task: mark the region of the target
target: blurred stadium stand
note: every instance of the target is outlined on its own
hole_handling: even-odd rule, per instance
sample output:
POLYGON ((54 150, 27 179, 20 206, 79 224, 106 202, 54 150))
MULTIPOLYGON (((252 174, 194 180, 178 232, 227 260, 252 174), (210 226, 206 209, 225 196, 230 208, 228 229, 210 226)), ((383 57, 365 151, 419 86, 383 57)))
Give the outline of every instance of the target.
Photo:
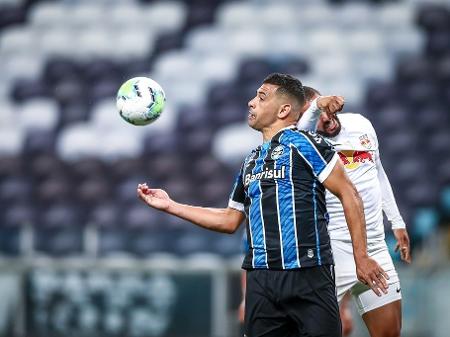
POLYGON ((239 254, 239 240, 197 230, 179 220, 146 209, 135 197, 135 183, 143 181, 166 188, 179 201, 212 206, 225 206, 233 177, 243 156, 259 140, 245 126, 246 104, 265 74, 276 71, 297 75, 306 84, 316 87, 326 94, 336 93, 346 95, 348 109, 362 113, 371 119, 379 135, 383 161, 415 243, 420 244, 442 223, 449 223, 450 153, 449 113, 450 97, 450 4, 446 1, 293 1, 201 1, 42 1, 0 0, 0 107, 0 204, 2 209, 0 250, 7 255, 20 255, 29 250, 21 243, 22 227, 31 227, 33 236, 31 251, 57 256, 86 254, 86 228, 93 228, 98 243, 97 254, 126 253, 141 257, 160 251, 181 255, 201 251, 227 256, 239 254), (162 84, 167 94, 167 108, 158 123, 142 128, 133 127, 121 121, 114 108, 114 95, 121 82, 134 75, 148 75, 162 84))

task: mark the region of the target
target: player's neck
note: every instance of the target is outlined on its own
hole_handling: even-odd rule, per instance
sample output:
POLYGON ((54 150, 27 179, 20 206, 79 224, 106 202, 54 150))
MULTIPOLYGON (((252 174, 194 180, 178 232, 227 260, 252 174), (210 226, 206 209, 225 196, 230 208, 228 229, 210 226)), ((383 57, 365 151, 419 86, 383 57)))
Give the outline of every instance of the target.
POLYGON ((267 127, 262 130, 263 142, 269 141, 270 140, 278 133, 283 129, 287 128, 294 125, 294 123, 290 123, 284 122, 286 123, 276 124, 272 125, 267 127))

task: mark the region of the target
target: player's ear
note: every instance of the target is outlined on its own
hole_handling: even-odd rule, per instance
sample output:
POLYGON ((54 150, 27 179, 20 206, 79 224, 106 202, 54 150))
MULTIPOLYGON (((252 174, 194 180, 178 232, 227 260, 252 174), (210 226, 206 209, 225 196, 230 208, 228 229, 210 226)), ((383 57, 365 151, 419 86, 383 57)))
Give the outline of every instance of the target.
POLYGON ((278 111, 278 116, 280 119, 284 119, 289 116, 289 115, 292 111, 292 107, 291 104, 283 104, 280 108, 279 113, 278 111))

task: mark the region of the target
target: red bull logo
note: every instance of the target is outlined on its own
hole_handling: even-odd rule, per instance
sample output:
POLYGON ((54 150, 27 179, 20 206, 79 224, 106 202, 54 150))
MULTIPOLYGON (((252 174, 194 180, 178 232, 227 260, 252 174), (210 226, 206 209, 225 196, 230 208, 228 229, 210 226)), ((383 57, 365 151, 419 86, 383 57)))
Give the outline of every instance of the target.
POLYGON ((347 169, 356 169, 362 164, 370 162, 374 163, 373 157, 370 151, 359 151, 345 150, 338 152, 338 153, 342 162, 346 168, 347 169))

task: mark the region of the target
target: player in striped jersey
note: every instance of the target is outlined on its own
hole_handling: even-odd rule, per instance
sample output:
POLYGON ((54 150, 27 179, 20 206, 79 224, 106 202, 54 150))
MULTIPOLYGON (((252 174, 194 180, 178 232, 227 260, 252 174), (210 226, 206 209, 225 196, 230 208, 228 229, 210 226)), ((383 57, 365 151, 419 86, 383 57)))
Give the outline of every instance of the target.
POLYGON ((377 261, 389 275, 389 288, 387 293, 380 297, 374 296, 370 289, 359 282, 355 274, 353 260, 351 254, 351 243, 342 206, 339 200, 330 193, 326 193, 326 203, 330 218, 328 228, 330 235, 336 266, 336 283, 338 299, 341 304, 341 317, 344 329, 351 322, 347 307, 348 301, 340 302, 346 294, 350 293, 355 299, 359 311, 372 337, 383 337, 400 336, 401 324, 401 291, 399 279, 384 240, 383 210, 392 225, 393 232, 397 240, 397 247, 400 251, 402 260, 407 262, 411 261, 408 233, 395 201, 391 186, 381 163, 377 136, 372 124, 360 114, 348 113, 336 114, 323 113, 317 108, 316 103, 320 96, 319 91, 305 86, 306 98, 312 105, 304 114, 298 123, 298 128, 321 132, 338 152, 348 175, 363 199, 367 230, 368 250, 369 255, 377 261))
POLYGON ((336 153, 324 139, 316 134, 297 130, 295 126, 305 102, 303 86, 300 81, 291 76, 282 74, 272 74, 267 77, 249 104, 248 125, 261 132, 264 142, 245 159, 232 191, 228 207, 221 209, 196 207, 175 202, 163 190, 151 189, 145 184, 139 185, 137 191, 140 198, 150 206, 185 219, 204 228, 232 234, 246 218, 249 249, 242 266, 247 270, 247 285, 245 311, 245 333, 248 337, 311 336, 341 336, 341 329, 334 282, 333 260, 327 228, 325 201, 325 188, 336 194, 342 202, 353 242, 354 257, 359 279, 368 284, 379 294, 385 291, 387 276, 379 265, 367 255, 364 215, 361 200, 345 173, 336 153))

